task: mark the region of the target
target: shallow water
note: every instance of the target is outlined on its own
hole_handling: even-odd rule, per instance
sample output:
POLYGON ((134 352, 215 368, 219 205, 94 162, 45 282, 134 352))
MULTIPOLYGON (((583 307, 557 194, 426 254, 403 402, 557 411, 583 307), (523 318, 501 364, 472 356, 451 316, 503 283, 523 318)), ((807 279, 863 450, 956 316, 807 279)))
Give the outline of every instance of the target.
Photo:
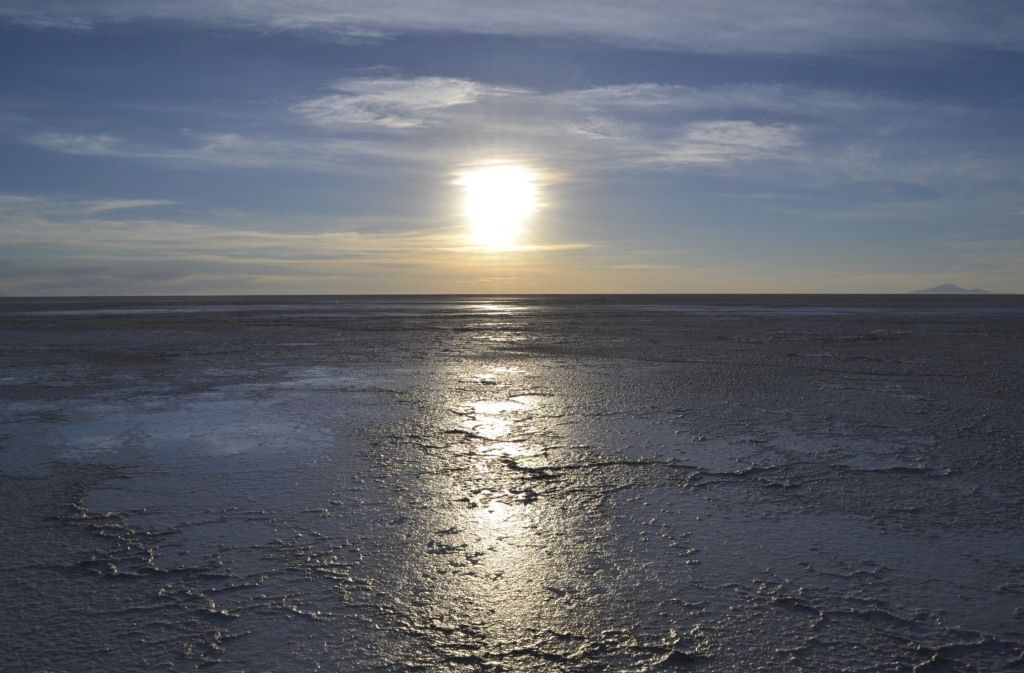
POLYGON ((1024 427, 1024 301, 1013 297, 617 297, 238 298, 5 300, 0 307, 0 501, 3 510, 0 652, 5 671, 663 671, 1010 671, 1024 668, 1024 427))

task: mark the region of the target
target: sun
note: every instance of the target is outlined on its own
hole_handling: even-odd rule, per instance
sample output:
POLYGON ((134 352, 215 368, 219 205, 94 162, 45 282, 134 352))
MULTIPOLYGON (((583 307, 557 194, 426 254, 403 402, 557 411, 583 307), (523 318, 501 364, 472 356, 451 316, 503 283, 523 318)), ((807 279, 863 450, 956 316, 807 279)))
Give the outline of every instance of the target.
POLYGON ((535 173, 527 167, 514 164, 500 164, 471 169, 462 173, 455 183, 463 188, 463 212, 470 226, 472 239, 478 244, 492 248, 508 247, 516 243, 526 222, 539 207, 538 181, 535 173))

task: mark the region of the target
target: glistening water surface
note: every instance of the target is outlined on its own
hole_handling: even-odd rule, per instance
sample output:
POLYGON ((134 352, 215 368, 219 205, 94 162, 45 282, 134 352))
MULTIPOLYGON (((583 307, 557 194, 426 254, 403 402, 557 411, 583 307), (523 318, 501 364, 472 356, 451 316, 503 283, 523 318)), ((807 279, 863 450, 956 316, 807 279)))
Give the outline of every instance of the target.
POLYGON ((5 671, 617 671, 1012 671, 1024 669, 1024 430, 1024 300, 1013 297, 326 297, 4 300, 0 307, 0 571, 0 660, 5 671))

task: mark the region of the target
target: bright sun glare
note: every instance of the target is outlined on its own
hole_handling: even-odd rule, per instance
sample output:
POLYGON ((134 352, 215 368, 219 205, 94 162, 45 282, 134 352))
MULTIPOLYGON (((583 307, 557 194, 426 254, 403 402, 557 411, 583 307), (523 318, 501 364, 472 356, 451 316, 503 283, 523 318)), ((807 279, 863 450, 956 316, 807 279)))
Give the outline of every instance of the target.
POLYGON ((474 241, 487 247, 496 248, 512 245, 516 242, 525 223, 538 207, 538 190, 535 174, 527 168, 519 165, 494 165, 470 170, 462 174, 455 183, 464 189, 463 211, 469 223, 474 241))

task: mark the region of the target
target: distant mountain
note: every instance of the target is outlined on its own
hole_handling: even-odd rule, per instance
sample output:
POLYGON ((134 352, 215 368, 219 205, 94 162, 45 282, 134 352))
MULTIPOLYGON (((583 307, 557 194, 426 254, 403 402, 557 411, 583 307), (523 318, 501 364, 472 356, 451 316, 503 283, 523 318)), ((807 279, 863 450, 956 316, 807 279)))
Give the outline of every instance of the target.
POLYGON ((966 289, 950 283, 944 283, 931 288, 911 292, 914 294, 992 294, 984 289, 966 289))

